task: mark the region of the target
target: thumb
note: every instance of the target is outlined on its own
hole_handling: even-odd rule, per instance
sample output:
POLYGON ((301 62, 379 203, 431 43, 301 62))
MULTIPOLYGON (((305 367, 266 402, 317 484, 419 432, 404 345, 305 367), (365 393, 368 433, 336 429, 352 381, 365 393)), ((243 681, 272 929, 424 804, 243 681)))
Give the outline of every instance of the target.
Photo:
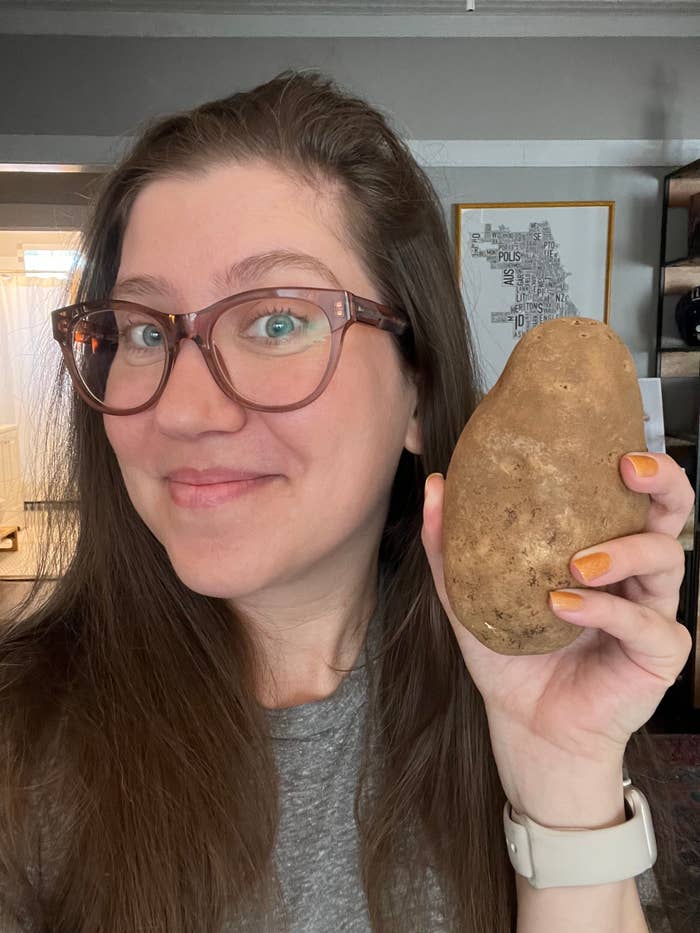
POLYGON ((459 648, 480 692, 484 695, 484 685, 493 669, 493 660, 500 657, 478 640, 467 627, 458 620, 450 605, 445 585, 443 558, 443 516, 445 480, 441 473, 432 473, 426 479, 424 496, 423 519, 421 538, 432 573, 435 589, 457 639, 459 648))
POLYGON ((444 607, 448 605, 444 582, 442 547, 443 509, 445 479, 441 473, 431 473, 427 478, 425 484, 421 538, 432 573, 436 590, 444 607))

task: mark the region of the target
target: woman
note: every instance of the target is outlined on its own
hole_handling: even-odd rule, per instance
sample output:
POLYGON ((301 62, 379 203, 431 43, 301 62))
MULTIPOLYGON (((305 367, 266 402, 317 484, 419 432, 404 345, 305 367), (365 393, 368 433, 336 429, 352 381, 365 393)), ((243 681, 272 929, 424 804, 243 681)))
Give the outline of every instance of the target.
POLYGON ((75 386, 63 498, 78 500, 79 538, 70 567, 42 606, 20 606, 1 642, 5 779, 0 843, 7 928, 113 933, 243 930, 515 930, 642 930, 644 921, 634 880, 590 887, 535 889, 510 866, 503 835, 503 803, 547 825, 594 829, 624 822, 621 758, 689 657, 689 632, 675 621, 684 557, 676 539, 692 506, 692 489, 672 459, 655 453, 656 476, 637 477, 628 459, 619 468, 628 487, 651 494, 653 504, 646 534, 604 543, 613 567, 587 590, 584 610, 563 617, 590 628, 568 648, 545 656, 505 657, 485 649, 454 618, 445 594, 440 548, 443 477, 457 438, 479 399, 474 360, 440 204, 427 178, 380 114, 315 73, 286 72, 258 88, 154 122, 105 181, 83 239, 84 266, 71 307, 53 315, 75 386), (168 373, 166 342, 179 353, 168 373))

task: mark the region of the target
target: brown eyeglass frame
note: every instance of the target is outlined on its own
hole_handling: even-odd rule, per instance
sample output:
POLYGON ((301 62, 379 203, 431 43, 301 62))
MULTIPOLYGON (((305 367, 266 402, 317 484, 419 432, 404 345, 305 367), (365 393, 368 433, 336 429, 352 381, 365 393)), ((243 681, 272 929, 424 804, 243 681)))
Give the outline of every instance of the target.
POLYGON ((410 329, 410 324, 387 306, 343 290, 310 287, 266 288, 250 290, 224 298, 198 311, 178 314, 168 314, 138 303, 119 299, 86 301, 51 311, 53 337, 59 344, 75 389, 88 405, 99 412, 119 416, 139 413, 154 406, 162 395, 177 357, 182 339, 192 339, 201 351, 212 377, 225 394, 246 408, 260 411, 281 412, 298 409, 314 401, 325 390, 337 367, 344 337, 348 327, 354 323, 367 324, 400 336, 410 329), (331 329, 331 351, 327 367, 320 384, 314 392, 299 402, 285 406, 267 406, 252 402, 238 393, 225 377, 217 362, 210 340, 212 329, 223 312, 240 303, 269 297, 306 299, 313 302, 325 312, 331 329), (72 352, 72 331, 77 321, 88 313, 106 310, 130 310, 148 314, 162 326, 166 339, 166 361, 160 383, 149 401, 140 406, 124 410, 113 410, 91 394, 81 377, 72 352))

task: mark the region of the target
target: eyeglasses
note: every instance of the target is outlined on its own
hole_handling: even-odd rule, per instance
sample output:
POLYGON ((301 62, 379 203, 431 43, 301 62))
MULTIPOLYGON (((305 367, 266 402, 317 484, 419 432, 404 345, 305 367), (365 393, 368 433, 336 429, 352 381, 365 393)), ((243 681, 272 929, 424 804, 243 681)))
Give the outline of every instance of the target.
POLYGON ((337 367, 344 335, 352 323, 367 324, 400 336, 410 329, 410 324, 386 306, 346 291, 318 288, 262 288, 227 297, 199 311, 173 315, 122 299, 87 301, 52 311, 53 336, 58 342, 75 389, 88 405, 100 412, 115 415, 136 414, 154 405, 163 393, 183 339, 192 339, 201 351, 212 377, 225 394, 245 407, 261 411, 288 411, 308 405, 324 391, 337 367))

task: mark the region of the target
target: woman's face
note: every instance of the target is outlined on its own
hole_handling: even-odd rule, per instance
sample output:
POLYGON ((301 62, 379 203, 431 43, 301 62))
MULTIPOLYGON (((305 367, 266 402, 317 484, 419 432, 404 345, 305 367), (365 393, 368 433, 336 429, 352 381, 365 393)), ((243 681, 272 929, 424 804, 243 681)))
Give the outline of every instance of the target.
MULTIPOLYGON (((214 382, 195 343, 185 340, 165 391, 155 408, 131 416, 104 416, 106 432, 119 463, 132 504, 166 550, 179 577, 195 592, 226 598, 247 598, 275 588, 289 600, 290 589, 302 591, 310 576, 367 573, 375 556, 387 512, 392 482, 403 447, 419 452, 419 434, 414 412, 418 395, 412 383, 405 382, 392 336, 374 327, 354 323, 347 332, 336 372, 322 395, 303 409, 271 413, 248 410, 226 396, 214 382), (193 506, 185 501, 192 490, 172 483, 168 474, 184 468, 226 468, 260 473, 270 477, 223 503, 193 506)), ((174 314, 197 310, 231 294, 253 288, 292 286, 340 287, 366 298, 381 300, 358 260, 334 231, 342 230, 338 207, 264 162, 222 165, 196 177, 158 179, 137 195, 128 221, 114 295, 174 314), (251 255, 276 249, 310 253, 331 269, 341 286, 320 271, 286 265, 223 288, 214 284, 231 265, 251 255), (143 275, 158 276, 169 287, 129 289, 118 285, 124 278, 143 275)))

